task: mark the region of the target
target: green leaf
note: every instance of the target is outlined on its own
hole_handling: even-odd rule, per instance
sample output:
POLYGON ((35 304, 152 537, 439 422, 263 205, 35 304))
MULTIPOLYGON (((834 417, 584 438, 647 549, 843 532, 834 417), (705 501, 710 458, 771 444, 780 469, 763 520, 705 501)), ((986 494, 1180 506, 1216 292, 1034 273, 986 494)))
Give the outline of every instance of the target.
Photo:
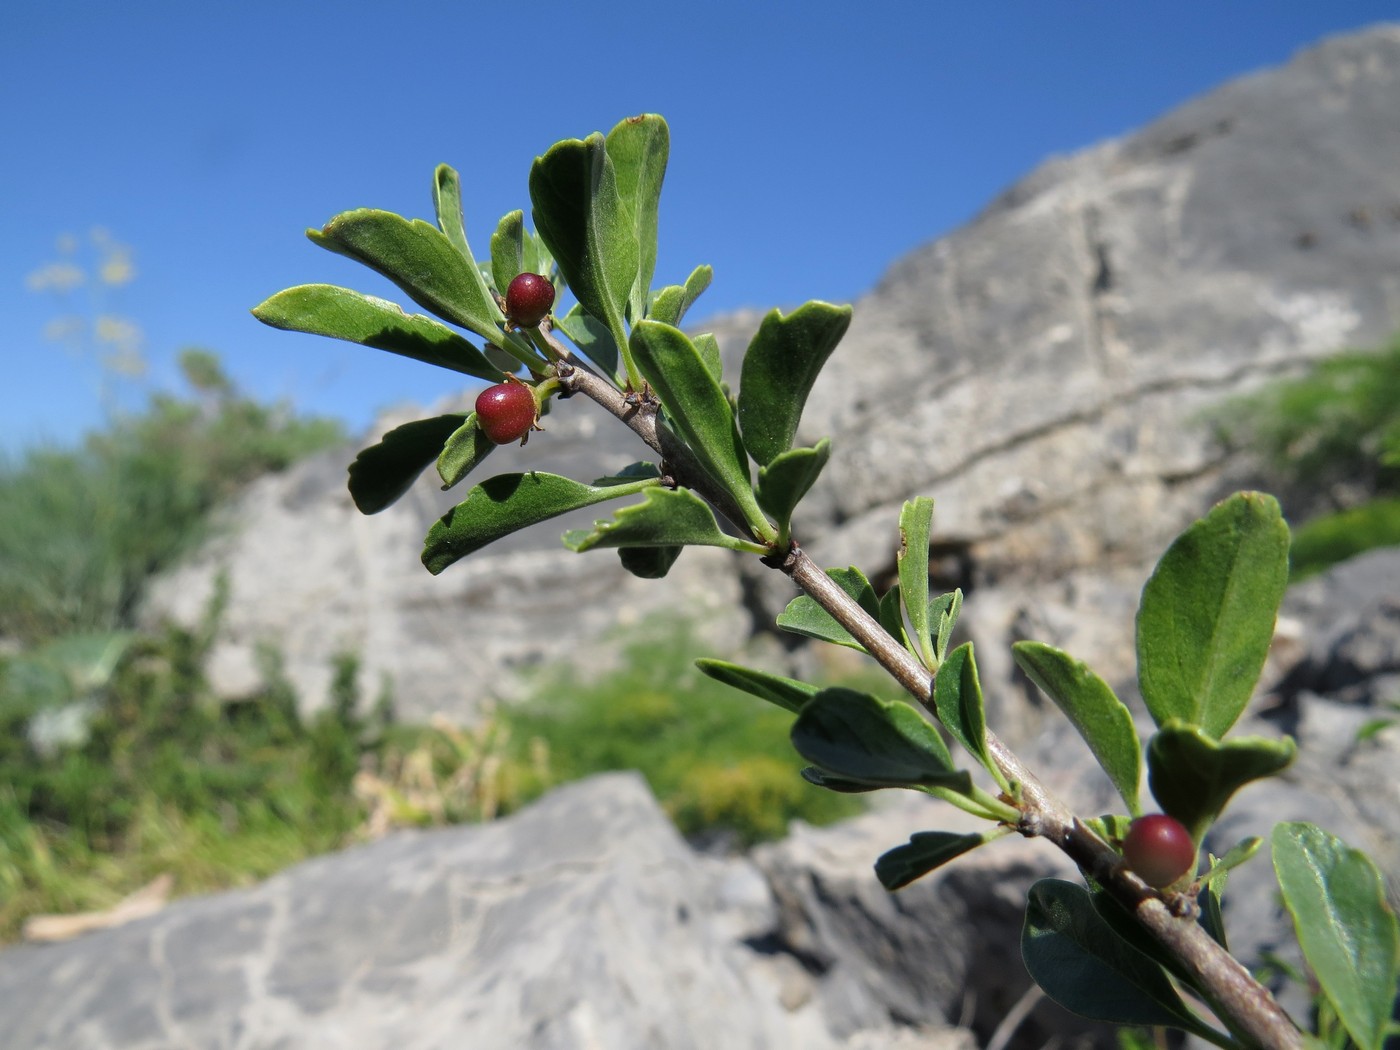
POLYGON ((375 514, 393 504, 409 489, 425 468, 435 460, 453 433, 467 417, 461 414, 448 414, 404 424, 387 432, 378 443, 361 451, 348 469, 348 487, 356 507, 364 514, 375 514))
POLYGON ((668 286, 660 290, 653 299, 646 316, 650 319, 678 327, 687 311, 711 283, 713 276, 712 267, 703 264, 693 271, 684 286, 668 286))
POLYGON ((1004 790, 1010 788, 1004 775, 987 751, 984 703, 971 642, 967 642, 954 650, 939 667, 934 680, 934 705, 939 720, 952 735, 998 782, 1004 790))
POLYGON ((554 323, 579 349, 587 358, 601 369, 606 376, 616 377, 618 362, 618 350, 611 334, 605 323, 586 313, 576 302, 565 316, 555 316, 554 323))
POLYGON ((1094 908, 1087 890, 1068 882, 1045 878, 1030 889, 1022 940, 1022 957, 1031 976, 1047 995, 1066 1009, 1088 1018, 1120 1024, 1182 1028, 1219 1044, 1220 1038, 1189 1011, 1161 967, 1120 939, 1094 908))
POLYGON ((940 663, 945 659, 950 641, 960 613, 963 597, 961 589, 957 588, 953 591, 942 595, 930 602, 930 619, 935 631, 935 642, 934 646, 936 659, 940 663))
POLYGON ((636 383, 635 371, 628 356, 627 331, 624 318, 630 294, 639 274, 639 255, 633 216, 620 195, 615 170, 602 135, 595 132, 585 140, 568 140, 557 143, 534 162, 528 179, 535 227, 553 255, 571 291, 586 312, 605 322, 623 355, 629 381, 636 383))
POLYGON ((1223 916, 1223 897, 1230 870, 1250 860, 1262 844, 1262 838, 1251 836, 1232 847, 1223 858, 1217 859, 1211 855, 1208 870, 1197 881, 1205 891, 1202 900, 1201 924, 1222 948, 1229 950, 1223 916))
POLYGON ((908 638, 904 623, 900 586, 896 581, 879 600, 879 621, 882 628, 916 657, 916 653, 908 638))
POLYGON ((850 794, 860 794, 880 790, 881 786, 852 780, 830 774, 814 766, 803 767, 800 773, 803 779, 816 786, 839 793, 850 794))
POLYGON ((552 474, 530 472, 498 475, 472 488, 466 498, 431 527, 425 541, 422 562, 436 576, 454 562, 498 539, 534 524, 589 505, 634 494, 659 483, 654 478, 643 478, 631 483, 591 486, 552 474))
POLYGON ((768 465, 759 468, 755 493, 758 504, 777 524, 781 535, 786 535, 789 528, 791 517, 797 505, 810 489, 829 459, 830 441, 824 438, 815 447, 791 449, 774 458, 768 465))
POLYGON ((634 322, 644 316, 656 262, 659 199, 669 154, 669 129, 664 119, 656 114, 644 114, 621 121, 611 130, 606 139, 606 151, 614 167, 617 192, 631 218, 634 239, 637 246, 637 274, 629 297, 630 315, 634 322))
MULTIPOLYGON (((809 595, 795 597, 775 620, 778 627, 791 633, 826 641, 864 651, 859 642, 809 595)), ((827 574, 871 616, 880 619, 880 605, 873 588, 862 572, 856 566, 843 569, 827 569, 827 574)))
POLYGON ((645 579, 659 579, 665 577, 684 548, 680 546, 667 546, 665 547, 625 547, 618 550, 620 561, 624 569, 633 575, 645 579))
POLYGON ((387 277, 421 305, 445 319, 480 335, 483 339, 540 363, 526 342, 503 334, 498 323, 505 320, 474 261, 467 259, 439 229, 421 220, 408 220, 394 213, 372 209, 360 209, 336 215, 322 230, 307 230, 308 237, 323 248, 354 258, 387 277))
POLYGON ((1026 641, 1013 644, 1013 656, 1019 667, 1063 712, 1085 741, 1123 799, 1130 813, 1136 817, 1143 813, 1139 797, 1142 768, 1142 747, 1130 713, 1107 684, 1085 664, 1060 650, 1037 642, 1026 641))
POLYGON ((513 279, 522 272, 526 272, 524 253, 523 211, 515 210, 503 216, 490 240, 491 266, 492 279, 499 294, 503 295, 513 279))
POLYGON ((716 659, 700 659, 695 662, 698 669, 711 678, 760 698, 793 713, 799 713, 808 701, 820 691, 817 686, 771 673, 716 659))
POLYGON ((706 367, 717 383, 723 383, 723 370, 721 353, 718 341, 712 333, 700 333, 693 337, 692 341, 706 367))
POLYGON ((461 199, 459 173, 448 165, 442 164, 435 168, 433 190, 434 207, 440 230, 464 258, 476 269, 477 265, 467 240, 461 199))
POLYGON ((664 404, 669 420, 711 477, 720 484, 745 514, 746 523, 757 538, 770 543, 778 538, 756 502, 744 451, 735 428, 731 406, 723 390, 688 337, 678 329, 655 321, 639 321, 631 336, 632 353, 638 369, 664 404))
POLYGON ((844 334, 850 322, 851 308, 810 301, 786 316, 775 309, 764 318, 749 345, 742 364, 738 419, 745 446, 758 463, 765 465, 792 446, 805 401, 821 368, 844 334))
POLYGON ((859 691, 836 687, 822 690, 805 703, 792 729, 792 743, 800 755, 820 768, 838 777, 876 786, 971 787, 966 773, 955 770, 946 747, 934 726, 910 705, 900 702, 885 702, 859 691))
POLYGON ((878 859, 875 865, 876 875, 886 890, 893 891, 903 887, 941 866, 1001 835, 1004 831, 990 829, 984 832, 973 834, 959 834, 935 831, 914 833, 907 844, 889 850, 878 859))
POLYGON ((1144 589, 1136 626, 1140 687, 1148 709, 1159 727, 1172 718, 1197 726, 1218 740, 1234 724, 1249 700, 1263 666, 1273 634, 1277 610, 1287 582, 1289 536, 1275 499, 1261 493, 1243 492, 1226 499, 1181 534, 1164 555, 1144 589))
POLYGON ((1148 748, 1149 785, 1153 795, 1164 811, 1184 824, 1197 844, 1236 791, 1250 781, 1273 775, 1287 767, 1296 755, 1297 747, 1291 738, 1242 737, 1221 742, 1197 727, 1172 719, 1151 737, 1148 748))
POLYGON ((901 541, 897 556, 898 572, 905 609, 908 615, 914 641, 924 665, 932 671, 939 667, 930 625, 929 592, 929 542, 934 504, 930 497, 918 497, 903 504, 899 524, 901 541))
POLYGON ((451 434, 443 446, 437 459, 437 469, 445 490, 456 485, 489 454, 498 446, 490 441, 477 423, 476 412, 471 412, 459 427, 451 434))
POLYGON ((1400 976, 1400 926, 1385 897, 1383 879, 1370 858, 1314 825, 1305 823, 1279 823, 1272 832, 1271 843, 1276 876, 1305 957, 1351 1038, 1363 1050, 1382 1050, 1400 976))
POLYGON ((754 552, 763 550, 722 532, 709 506, 690 490, 652 487, 646 491, 644 503, 618 509, 613 520, 597 521, 593 529, 570 530, 564 537, 565 546, 578 553, 595 548, 666 547, 701 545, 754 552))
POLYGON ((353 342, 482 379, 498 380, 501 374, 472 343, 445 326, 421 314, 409 315, 392 302, 331 285, 315 284, 289 288, 270 297, 251 311, 257 319, 275 328, 326 336, 353 342))

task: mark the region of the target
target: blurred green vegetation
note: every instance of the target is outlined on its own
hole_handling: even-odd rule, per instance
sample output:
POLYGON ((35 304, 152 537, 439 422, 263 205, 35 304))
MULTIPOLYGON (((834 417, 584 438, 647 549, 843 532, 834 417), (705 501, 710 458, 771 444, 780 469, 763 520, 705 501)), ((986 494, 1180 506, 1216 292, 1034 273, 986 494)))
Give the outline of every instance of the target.
POLYGON ((650 632, 630 647, 621 668, 582 686, 566 667, 541 674, 527 700, 463 728, 438 719, 426 726, 397 723, 387 682, 373 701, 362 694, 355 654, 338 657, 328 697, 296 697, 273 650, 262 652, 261 688, 235 699, 214 695, 205 673, 228 595, 222 585, 197 626, 140 629, 136 615, 149 580, 209 536, 214 510, 256 478, 342 440, 340 426, 255 402, 237 392, 212 354, 191 350, 180 359, 189 394, 152 396, 144 412, 120 417, 73 449, 42 448, 0 465, 0 941, 14 939, 30 915, 102 910, 165 874, 180 895, 246 884, 305 858, 394 829, 493 819, 569 780, 606 770, 639 769, 685 834, 746 846, 782 834, 791 819, 825 822, 858 810, 859 800, 808 786, 787 740, 791 715, 721 686, 693 669, 699 650, 683 626, 650 632))
POLYGON ((804 763, 788 742, 793 715, 703 676, 693 662, 706 653, 682 623, 651 626, 627 647, 622 668, 596 681, 580 684, 577 673, 564 666, 545 672, 534 685, 531 699, 501 714, 516 739, 540 742, 547 748, 549 770, 554 781, 568 781, 603 770, 639 770, 680 830, 690 837, 729 839, 744 846, 783 835, 792 819, 823 825, 861 811, 860 798, 815 787, 799 776, 804 763))
POLYGON ((1249 397, 1232 402, 1215 420, 1224 439, 1232 445, 1251 447, 1261 455, 1265 474, 1264 484, 1279 495, 1293 523, 1292 577, 1299 580, 1373 547, 1400 544, 1400 339, 1399 335, 1381 349, 1345 351, 1317 363, 1300 376, 1272 383, 1249 397))
POLYGON ((683 629, 635 643, 623 668, 580 687, 561 669, 540 677, 530 698, 464 729, 439 720, 425 727, 397 723, 387 687, 372 704, 361 696, 357 661, 348 653, 337 660, 330 695, 315 714, 305 716, 273 653, 264 654, 262 689, 233 701, 213 696, 203 670, 219 629, 217 604, 198 629, 107 636, 104 646, 65 644, 0 660, 0 941, 13 939, 29 916, 103 909, 167 872, 181 894, 248 884, 307 857, 397 829, 486 820, 508 813, 559 784, 605 770, 639 769, 683 832, 725 845, 745 845, 782 835, 793 818, 822 824, 859 811, 860 800, 809 786, 786 739, 791 715, 700 676, 691 660, 698 650, 683 629), (34 685, 67 657, 73 662, 52 695, 34 685), (43 716, 77 708, 84 727, 79 734, 43 716))
POLYGON ((144 412, 118 418, 75 448, 38 448, 0 464, 0 635, 29 646, 72 632, 104 631, 131 626, 148 578, 171 564, 208 534, 211 510, 255 478, 345 440, 336 420, 297 417, 286 406, 264 405, 241 394, 227 378, 213 353, 188 349, 179 362, 191 396, 155 393, 144 412))

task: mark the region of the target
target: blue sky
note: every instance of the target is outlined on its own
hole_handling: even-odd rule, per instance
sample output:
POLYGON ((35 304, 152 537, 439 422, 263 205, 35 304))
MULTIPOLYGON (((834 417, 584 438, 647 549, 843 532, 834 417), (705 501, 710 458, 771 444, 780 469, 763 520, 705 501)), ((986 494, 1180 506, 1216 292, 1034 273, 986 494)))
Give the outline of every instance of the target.
POLYGON ((605 129, 632 112, 662 112, 672 127, 672 155, 662 206, 658 282, 681 281, 696 263, 712 263, 717 278, 690 319, 746 306, 793 305, 812 297, 848 302, 867 290, 898 256, 960 224, 1041 160, 1126 132, 1234 76, 1280 63, 1321 37, 1400 17, 1393 0, 1125 3, 1018 0, 911 3, 550 3, 297 2, 185 3, 7 0, 0 52, 0 308, 7 320, 0 349, 0 449, 75 439, 113 407, 139 405, 147 390, 175 385, 174 356, 187 345, 215 349, 244 390, 367 427, 378 409, 409 401, 425 403, 454 387, 450 374, 345 343, 272 331, 252 320, 248 309, 283 286, 322 281, 404 298, 367 270, 313 246, 302 234, 342 210, 369 205, 430 218, 432 167, 446 161, 461 170, 469 237, 481 256, 499 215, 527 205, 529 163, 556 140, 605 129), (61 315, 126 317, 140 326, 145 379, 105 381, 90 343, 66 344, 44 334, 61 315), (56 258, 65 234, 89 268, 102 253, 91 242, 94 228, 128 250, 134 277, 120 286, 91 281, 65 297, 30 289, 25 278, 56 258))

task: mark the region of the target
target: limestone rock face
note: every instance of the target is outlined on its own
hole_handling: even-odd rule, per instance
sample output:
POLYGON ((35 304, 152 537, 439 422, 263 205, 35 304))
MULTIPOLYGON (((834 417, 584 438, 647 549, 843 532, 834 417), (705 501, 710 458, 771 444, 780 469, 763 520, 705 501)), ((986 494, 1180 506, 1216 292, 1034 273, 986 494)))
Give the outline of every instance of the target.
POLYGON ((763 878, 747 863, 708 861, 686 848, 638 778, 620 773, 572 785, 507 821, 485 826, 393 835, 377 843, 300 865, 254 889, 177 902, 153 918, 58 945, 16 948, 0 954, 0 1006, 7 1050, 165 1050, 169 1047, 427 1050, 453 1046, 531 1050, 708 1050, 713 1047, 837 1050, 898 1046, 908 1050, 971 1050, 969 1036, 936 1024, 896 1030, 887 1020, 829 1033, 797 967, 777 965, 745 942, 766 930, 773 908, 763 878))

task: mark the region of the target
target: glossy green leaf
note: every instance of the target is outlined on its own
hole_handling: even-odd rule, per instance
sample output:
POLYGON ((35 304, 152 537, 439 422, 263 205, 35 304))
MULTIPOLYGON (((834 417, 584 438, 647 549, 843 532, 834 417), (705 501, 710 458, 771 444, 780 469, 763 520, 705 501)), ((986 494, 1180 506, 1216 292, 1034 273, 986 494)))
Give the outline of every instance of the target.
POLYGON ((904 503, 899 520, 900 544, 897 556, 898 572, 903 599, 918 654, 926 667, 934 671, 938 666, 930 620, 929 593, 929 541, 935 501, 927 497, 917 497, 904 503))
POLYGON ((273 327, 342 339, 483 379, 498 380, 501 374, 470 341, 440 323, 421 314, 407 314, 395 303, 331 285, 314 284, 292 287, 274 295, 253 309, 254 317, 273 327))
POLYGON ((492 279, 499 294, 504 295, 512 280, 527 269, 524 257, 524 246, 523 211, 515 210, 502 217, 490 241, 492 279))
POLYGON ((505 320, 477 267, 439 229, 421 220, 408 220, 396 214, 374 209, 360 209, 336 215, 322 230, 307 230, 308 238, 326 249, 354 258, 387 277, 425 308, 497 345, 506 345, 533 358, 533 352, 522 341, 505 337, 497 323, 505 320))
POLYGON ((829 459, 830 441, 824 438, 815 447, 790 449, 776 457, 766 466, 759 468, 755 494, 759 505, 777 524, 781 534, 786 535, 795 508, 814 483, 829 459))
POLYGON ((1019 667, 1062 711, 1084 740, 1112 782, 1133 816, 1142 815, 1139 794, 1142 771, 1142 747, 1130 713, 1107 684, 1085 664, 1060 650, 1037 642, 1026 641, 1013 644, 1013 656, 1019 667))
POLYGON ((437 460, 437 470, 443 483, 442 488, 447 489, 457 484, 498 446, 488 439, 477 423, 476 415, 474 411, 465 418, 460 427, 451 434, 443 446, 437 460))
POLYGON ((721 532, 710 506, 688 489, 654 488, 646 490, 644 502, 619 509, 612 520, 597 521, 593 529, 570 530, 564 537, 565 546, 580 553, 595 548, 703 546, 713 546, 737 550, 754 551, 754 545, 721 532))
MULTIPOLYGON (((812 598, 804 594, 794 598, 776 620, 777 627, 792 633, 862 650, 863 646, 852 637, 849 632, 812 598)), ((880 619, 880 605, 873 588, 862 572, 856 566, 843 569, 827 569, 827 574, 871 616, 880 619)))
POLYGON ((617 347, 606 324, 585 312, 577 303, 566 314, 555 317, 554 323, 578 348, 583 355, 600 369, 607 376, 616 377, 619 359, 617 347))
POLYGON ((745 446, 758 463, 765 465, 792 446, 802 411, 816 377, 850 324, 851 307, 839 307, 823 302, 808 302, 786 316, 776 309, 766 315, 748 347, 742 365, 740 391, 738 401, 738 419, 745 446))
POLYGON ((695 662, 698 669, 711 678, 760 698, 793 713, 799 713, 808 701, 820 691, 817 686, 768 672, 716 659, 700 659, 695 662))
POLYGON ((802 757, 835 776, 866 784, 882 786, 907 786, 970 787, 966 773, 955 770, 946 747, 934 726, 910 705, 898 701, 888 702, 855 690, 837 687, 822 690, 804 704, 792 729, 792 743, 802 757))
POLYGON ((1172 720, 1160 728, 1148 743, 1149 785, 1153 795, 1164 811, 1185 825, 1197 843, 1237 790, 1251 781, 1274 775, 1288 766, 1296 756, 1297 746, 1291 738, 1240 737, 1220 742, 1198 727, 1172 720))
POLYGON ((538 472, 499 475, 473 487, 466 498, 431 527, 425 540, 422 561, 431 573, 438 574, 459 559, 511 533, 568 512, 601 502, 634 494, 659 483, 654 478, 643 478, 631 483, 607 485, 586 485, 560 476, 538 472))
POLYGON ((356 507, 364 514, 375 514, 391 505, 405 493, 428 465, 434 462, 444 445, 467 417, 461 414, 448 414, 404 424, 387 432, 378 443, 361 451, 348 469, 348 487, 356 507))
POLYGON ((713 276, 712 267, 703 264, 693 271, 684 286, 674 285, 663 288, 654 297, 647 314, 647 318, 679 327, 688 310, 711 283, 713 276))
POLYGON ((618 550, 620 561, 624 569, 633 575, 643 579, 660 579, 667 575, 684 548, 680 546, 666 546, 664 547, 625 547, 618 550))
POLYGON ((935 633, 934 646, 936 659, 940 664, 946 657, 953 632, 959 617, 964 593, 958 587, 954 591, 946 593, 931 601, 930 606, 930 620, 935 633))
POLYGON ((1383 878, 1368 856, 1310 823, 1279 823, 1272 832, 1271 843, 1276 876, 1306 960, 1353 1041, 1363 1050, 1382 1050, 1400 979, 1400 926, 1386 899, 1383 878))
POLYGON ((627 358, 627 330, 624 319, 628 300, 639 273, 639 255, 632 213, 620 197, 614 168, 601 133, 594 133, 585 140, 567 140, 556 144, 534 162, 528 179, 535 227, 553 255, 571 291, 586 312, 605 322, 624 357, 629 380, 634 370, 627 358))
POLYGON ((1001 835, 1001 831, 992 829, 985 832, 973 834, 959 834, 935 831, 914 833, 907 844, 889 850, 876 861, 875 873, 886 890, 893 891, 903 887, 941 866, 1001 835))
POLYGON ((755 500, 743 447, 738 438, 729 401, 692 342, 681 330, 653 321, 642 321, 634 328, 631 338, 632 353, 638 369, 665 406, 670 422, 714 480, 720 484, 745 514, 746 523, 758 538, 771 543, 777 537, 755 500))
POLYGON ((1045 878, 1030 889, 1022 940, 1022 957, 1031 976, 1047 995, 1066 1009, 1092 1019, 1122 1024, 1181 1028, 1217 1042, 1221 1039, 1189 1011, 1161 967, 1124 942, 1095 910, 1086 889, 1068 882, 1045 878))
POLYGON ((1009 786, 1003 773, 992 759, 987 748, 984 702, 971 642, 967 642, 954 650, 939 667, 934 681, 933 700, 938 719, 952 735, 998 782, 1004 790, 1009 786))
POLYGON ((606 139, 606 151, 614 167, 617 192, 631 218, 634 239, 637 246, 637 273, 629 298, 630 315, 634 322, 644 316, 656 262, 659 201, 669 154, 669 129, 664 119, 656 114, 644 114, 621 121, 611 130, 606 139))
POLYGON ((1196 725, 1218 740, 1234 724, 1249 700, 1263 666, 1273 634, 1277 610, 1287 582, 1289 535, 1275 499, 1261 493, 1243 492, 1226 499, 1181 534, 1164 555, 1144 589, 1137 621, 1139 682, 1146 705, 1159 727, 1172 718, 1196 725))

